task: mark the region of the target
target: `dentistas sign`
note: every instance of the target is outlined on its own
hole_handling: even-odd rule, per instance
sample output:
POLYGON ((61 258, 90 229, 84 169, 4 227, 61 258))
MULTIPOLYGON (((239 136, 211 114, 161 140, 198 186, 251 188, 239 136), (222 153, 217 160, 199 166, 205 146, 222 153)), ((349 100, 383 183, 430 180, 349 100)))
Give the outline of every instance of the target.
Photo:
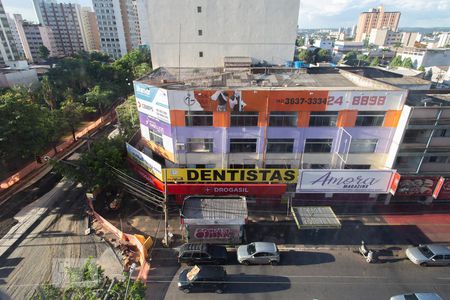
POLYGON ((391 185, 391 182, 394 178, 395 170, 312 170, 302 171, 300 173, 296 191, 298 193, 388 193, 391 185))
POLYGON ((176 168, 178 169, 171 168, 173 169, 167 169, 167 182, 201 182, 205 183, 210 182, 254 182, 252 183, 261 182, 286 183, 296 183, 298 176, 298 169, 182 169, 176 168))

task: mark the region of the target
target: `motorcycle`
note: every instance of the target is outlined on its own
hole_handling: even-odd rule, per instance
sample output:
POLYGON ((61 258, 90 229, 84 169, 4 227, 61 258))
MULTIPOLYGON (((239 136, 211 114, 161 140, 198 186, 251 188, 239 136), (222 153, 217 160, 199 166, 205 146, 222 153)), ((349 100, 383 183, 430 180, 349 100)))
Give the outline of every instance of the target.
POLYGON ((359 248, 359 253, 366 259, 367 263, 371 263, 375 262, 374 251, 367 248, 364 241, 363 242, 362 240, 361 245, 359 248))

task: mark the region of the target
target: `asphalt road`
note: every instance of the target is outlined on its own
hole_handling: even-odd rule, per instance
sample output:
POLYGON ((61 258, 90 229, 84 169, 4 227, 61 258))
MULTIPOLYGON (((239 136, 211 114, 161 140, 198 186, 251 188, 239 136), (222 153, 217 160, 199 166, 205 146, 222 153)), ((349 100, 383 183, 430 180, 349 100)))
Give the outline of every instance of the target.
POLYGON ((114 265, 114 260, 111 261, 111 250, 107 244, 102 242, 94 235, 85 236, 86 222, 83 213, 84 189, 67 182, 56 195, 58 198, 52 211, 26 236, 20 242, 8 256, 0 258, 0 288, 13 299, 29 299, 38 285, 44 282, 51 282, 53 277, 57 260, 63 259, 71 266, 78 264, 81 260, 91 256, 96 259, 105 260, 108 265, 114 265))
POLYGON ((196 299, 260 299, 269 299, 334 300, 357 299, 372 300, 388 299, 393 295, 411 292, 436 292, 446 299, 450 300, 450 267, 421 267, 413 264, 401 255, 395 256, 389 256, 389 250, 378 264, 367 264, 360 255, 349 250, 310 250, 306 251, 292 251, 282 253, 282 263, 277 266, 244 266, 237 264, 225 265, 229 278, 229 283, 224 294, 220 295, 206 292, 185 294, 177 289, 177 280, 180 269, 173 279, 166 277, 153 278, 149 285, 163 285, 165 281, 171 281, 164 299, 196 299))

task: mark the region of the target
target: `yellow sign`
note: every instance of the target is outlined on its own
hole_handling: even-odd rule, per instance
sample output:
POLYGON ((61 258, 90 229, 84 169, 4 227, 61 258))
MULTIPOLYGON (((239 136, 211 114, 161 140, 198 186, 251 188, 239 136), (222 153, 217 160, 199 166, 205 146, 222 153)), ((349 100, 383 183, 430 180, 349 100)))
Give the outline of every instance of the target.
POLYGON ((260 182, 283 183, 297 183, 298 173, 298 169, 190 169, 170 168, 166 170, 166 180, 169 182, 212 182, 216 183, 221 182, 246 182, 253 183, 260 182))

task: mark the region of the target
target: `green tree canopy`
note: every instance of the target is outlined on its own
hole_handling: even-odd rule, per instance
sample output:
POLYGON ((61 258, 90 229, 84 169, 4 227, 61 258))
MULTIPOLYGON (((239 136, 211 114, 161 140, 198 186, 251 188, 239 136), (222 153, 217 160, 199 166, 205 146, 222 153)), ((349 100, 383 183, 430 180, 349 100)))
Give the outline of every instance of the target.
POLYGON ((117 106, 116 110, 119 122, 120 128, 121 133, 126 137, 131 137, 131 135, 135 133, 136 129, 139 128, 139 117, 136 104, 135 96, 129 96, 125 102, 118 106, 117 106))
POLYGON ((300 61, 302 61, 306 63, 311 63, 313 62, 313 58, 314 56, 312 52, 306 49, 300 49, 299 54, 298 52, 298 57, 300 61))
POLYGON ((371 61, 370 66, 378 66, 380 63, 378 58, 376 57, 371 61))
POLYGON ((76 128, 82 119, 84 115, 90 112, 92 112, 95 110, 91 107, 87 107, 80 103, 74 101, 72 97, 69 96, 66 101, 62 103, 61 110, 65 120, 66 120, 68 125, 71 130, 74 142, 76 140, 75 131, 76 133, 76 128))
POLYGON ((414 69, 414 66, 411 58, 408 57, 407 59, 406 57, 402 64, 403 67, 412 69, 413 67, 414 69))
POLYGON ((402 56, 395 56, 392 60, 389 65, 392 67, 398 67, 403 65, 403 61, 401 57, 402 56))
POLYGON ((330 51, 329 51, 325 49, 319 49, 316 55, 316 62, 327 62, 331 61, 331 55, 330 51))
POLYGON ((114 95, 112 91, 110 90, 106 90, 102 89, 99 85, 96 85, 88 92, 84 94, 86 101, 86 103, 90 106, 97 108, 101 115, 102 114, 103 114, 104 109, 111 105, 113 103, 114 99, 114 95))
POLYGON ((38 49, 38 51, 39 57, 45 60, 46 59, 49 57, 50 53, 49 49, 44 45, 41 45, 38 49))

